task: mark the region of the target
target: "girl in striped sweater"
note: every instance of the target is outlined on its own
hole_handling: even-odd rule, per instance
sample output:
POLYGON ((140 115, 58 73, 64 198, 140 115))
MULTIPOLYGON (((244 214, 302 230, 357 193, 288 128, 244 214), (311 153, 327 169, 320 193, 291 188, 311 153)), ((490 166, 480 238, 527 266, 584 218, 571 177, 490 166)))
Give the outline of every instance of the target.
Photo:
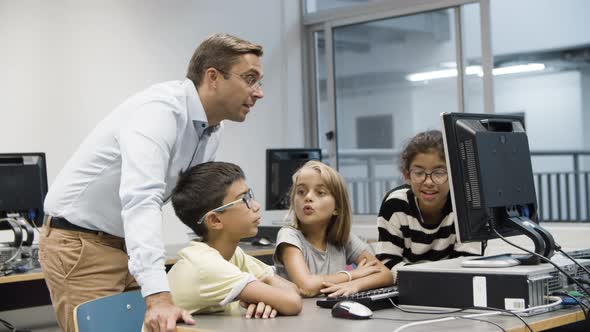
POLYGON ((397 283, 397 269, 403 265, 433 261, 469 255, 483 255, 483 246, 479 243, 460 244, 456 240, 454 220, 455 216, 452 212, 447 169, 441 131, 433 130, 420 133, 413 137, 400 155, 400 166, 406 185, 393 189, 386 194, 381 206, 377 222, 379 237, 375 247, 376 256, 391 270, 394 278, 397 283))

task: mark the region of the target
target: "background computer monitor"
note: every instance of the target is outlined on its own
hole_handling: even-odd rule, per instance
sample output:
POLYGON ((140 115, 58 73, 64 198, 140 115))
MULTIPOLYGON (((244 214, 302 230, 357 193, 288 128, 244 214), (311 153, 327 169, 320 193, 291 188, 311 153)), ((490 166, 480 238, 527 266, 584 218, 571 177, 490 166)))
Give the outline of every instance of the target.
MULTIPOLYGON (((535 244, 535 252, 547 257, 553 254, 553 239, 549 233, 538 225, 537 203, 528 140, 524 127, 523 116, 493 114, 453 113, 443 113, 442 116, 445 151, 449 169, 450 190, 454 212, 457 214, 456 231, 459 241, 468 242, 490 240, 498 237, 494 229, 503 237, 524 234, 531 238, 535 244)), ((528 264, 538 263, 538 259, 531 257, 525 257, 522 262, 528 264)))
POLYGON ((306 148, 302 149, 266 149, 266 210, 281 210, 288 209, 290 205, 289 200, 289 193, 292 183, 292 176, 296 170, 309 160, 321 160, 321 150, 317 148, 306 148))
MULTIPOLYGON (((17 213, 26 219, 30 222, 34 222, 37 226, 41 226, 43 221, 43 204, 48 188, 46 165, 45 153, 4 153, 0 155, 0 217, 4 217, 8 214, 13 213, 17 213)), ((7 229, 7 224, 0 224, 0 229, 7 229)))

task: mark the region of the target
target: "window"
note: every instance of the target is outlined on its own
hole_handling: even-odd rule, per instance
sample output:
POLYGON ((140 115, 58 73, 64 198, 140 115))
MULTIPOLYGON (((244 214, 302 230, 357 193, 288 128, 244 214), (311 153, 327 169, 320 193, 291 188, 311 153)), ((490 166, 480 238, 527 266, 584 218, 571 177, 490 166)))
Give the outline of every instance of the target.
POLYGON ((457 13, 460 7, 436 9, 425 11, 395 14, 395 8, 390 16, 377 13, 385 18, 355 20, 347 17, 341 20, 333 20, 310 27, 313 46, 315 92, 314 106, 317 120, 317 143, 323 152, 324 161, 336 167, 348 182, 354 214, 376 214, 384 194, 391 189, 403 183, 398 163, 399 153, 406 141, 419 131, 440 128, 440 112, 457 111, 461 106, 457 73, 458 54, 457 13), (447 80, 427 75, 438 72, 447 73, 447 80))
POLYGON ((590 221, 590 134, 581 130, 590 126, 590 34, 590 22, 586 18, 590 5, 586 0, 478 0, 436 0, 408 1, 350 0, 308 1, 304 22, 313 45, 313 72, 312 114, 315 119, 313 146, 322 148, 324 160, 336 167, 348 181, 354 214, 376 214, 384 193, 402 183, 398 168, 398 155, 405 142, 419 131, 440 128, 440 112, 488 112, 524 114, 531 147, 537 194, 543 220, 558 221, 590 221))
POLYGON ((590 221, 589 191, 590 161, 590 135, 582 130, 590 125, 590 36, 587 32, 590 28, 587 16, 590 11, 590 2, 582 0, 555 0, 523 1, 495 0, 491 2, 492 49, 494 56, 494 105, 497 113, 522 112, 525 116, 533 162, 541 220, 548 221, 590 221), (517 20, 519 24, 506 24, 517 20))
POLYGON ((371 3, 378 3, 386 0, 305 0, 305 10, 307 14, 313 13, 333 10, 338 9, 344 9, 357 7, 364 4, 371 3))

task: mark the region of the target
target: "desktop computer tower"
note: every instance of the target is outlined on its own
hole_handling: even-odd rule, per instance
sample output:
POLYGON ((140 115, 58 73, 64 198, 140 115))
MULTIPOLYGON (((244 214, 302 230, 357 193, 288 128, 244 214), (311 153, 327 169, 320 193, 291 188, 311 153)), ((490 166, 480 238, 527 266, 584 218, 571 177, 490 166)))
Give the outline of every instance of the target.
MULTIPOLYGON (((455 308, 463 308, 476 306, 496 308, 510 310, 520 310, 549 303, 545 297, 556 291, 563 291, 578 290, 576 286, 550 264, 530 265, 521 265, 509 267, 493 268, 467 268, 461 266, 461 262, 470 257, 462 257, 454 259, 404 266, 398 269, 398 281, 399 303, 403 305, 455 308)), ((571 261, 560 255, 556 255, 552 260, 573 277, 590 280, 590 276, 571 261)), ((590 260, 580 259, 579 263, 590 269, 590 260)), ((548 311, 549 308, 527 313, 533 315, 548 311)))

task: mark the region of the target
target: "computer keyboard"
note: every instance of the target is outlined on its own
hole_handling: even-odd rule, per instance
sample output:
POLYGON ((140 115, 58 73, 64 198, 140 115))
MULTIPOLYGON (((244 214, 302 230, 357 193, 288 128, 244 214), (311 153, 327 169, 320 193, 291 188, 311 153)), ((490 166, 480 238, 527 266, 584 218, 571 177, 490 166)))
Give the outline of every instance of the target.
POLYGON ((332 308, 337 302, 348 300, 358 302, 366 306, 372 310, 376 310, 388 308, 392 308, 393 306, 390 299, 397 304, 397 298, 399 294, 396 286, 390 286, 392 287, 387 287, 364 291, 348 296, 344 296, 332 298, 328 297, 323 298, 316 301, 317 305, 324 308, 332 308))

